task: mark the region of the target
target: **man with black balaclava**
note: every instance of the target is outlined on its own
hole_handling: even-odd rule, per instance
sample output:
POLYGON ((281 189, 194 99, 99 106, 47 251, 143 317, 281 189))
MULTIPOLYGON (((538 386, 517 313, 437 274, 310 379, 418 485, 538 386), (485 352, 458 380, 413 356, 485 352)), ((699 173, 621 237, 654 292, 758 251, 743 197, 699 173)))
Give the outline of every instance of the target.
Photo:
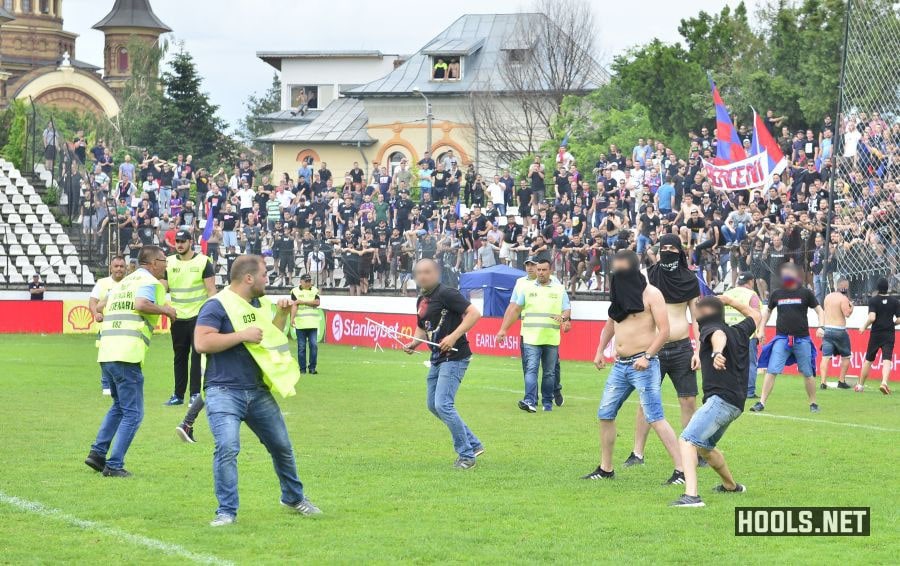
POLYGON ((684 464, 685 494, 670 505, 676 507, 701 507, 705 505, 698 493, 697 466, 698 451, 723 480, 713 489, 720 493, 738 493, 746 491, 745 486, 735 482, 723 455, 716 447, 730 424, 740 416, 744 409, 748 386, 750 355, 750 340, 760 321, 760 313, 747 303, 726 296, 720 297, 709 296, 699 300, 697 306, 699 333, 698 339, 703 391, 703 405, 693 416, 680 436, 681 459, 684 464), (725 305, 733 308, 746 318, 735 324, 729 326, 725 321, 725 305))
MULTIPOLYGON (((669 336, 659 353, 660 381, 668 374, 674 386, 679 400, 682 427, 686 426, 696 410, 697 382, 696 373, 699 363, 690 335, 698 336, 696 313, 696 304, 700 294, 699 282, 694 271, 689 269, 680 238, 672 233, 660 236, 659 261, 648 268, 647 277, 649 283, 660 290, 665 300, 670 330, 669 336), (692 322, 688 322, 688 312, 692 322)), ((624 466, 644 464, 644 450, 649 430, 642 408, 639 407, 636 418, 634 448, 624 466)), ((683 483, 681 478, 673 476, 670 483, 683 483)))
POLYGON ((615 475, 613 468, 613 452, 616 436, 615 419, 620 408, 633 391, 637 390, 648 422, 660 438, 673 461, 675 469, 667 484, 674 483, 671 478, 683 478, 680 453, 674 431, 664 417, 660 391, 659 364, 658 353, 669 336, 669 318, 663 296, 657 288, 648 284, 640 270, 638 255, 630 250, 619 250, 612 260, 612 269, 609 319, 603 328, 594 360, 597 370, 603 370, 604 350, 615 336, 616 360, 608 376, 598 411, 600 425, 601 463, 595 470, 581 478, 591 480, 613 479, 615 475))

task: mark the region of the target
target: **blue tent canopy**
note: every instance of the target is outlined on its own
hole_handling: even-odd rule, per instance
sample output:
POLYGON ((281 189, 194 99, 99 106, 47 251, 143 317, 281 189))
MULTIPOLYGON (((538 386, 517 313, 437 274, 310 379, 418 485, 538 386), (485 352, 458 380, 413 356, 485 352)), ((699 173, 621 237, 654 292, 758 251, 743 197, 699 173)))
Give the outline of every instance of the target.
POLYGON ((467 273, 461 274, 459 287, 462 294, 468 298, 473 290, 483 289, 484 316, 498 317, 503 315, 509 303, 513 289, 517 280, 527 274, 523 271, 503 265, 498 265, 467 273))

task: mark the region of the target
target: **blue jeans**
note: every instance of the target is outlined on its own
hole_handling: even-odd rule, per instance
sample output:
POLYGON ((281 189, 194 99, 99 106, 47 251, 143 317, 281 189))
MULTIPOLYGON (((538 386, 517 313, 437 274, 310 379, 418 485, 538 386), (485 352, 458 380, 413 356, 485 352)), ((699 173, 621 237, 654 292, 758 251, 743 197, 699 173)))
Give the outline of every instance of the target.
POLYGON ((109 452, 106 463, 110 469, 124 469, 124 459, 142 421, 144 413, 143 384, 144 380, 140 364, 125 362, 100 362, 104 378, 109 382, 113 403, 103 420, 91 450, 106 457, 109 452), (110 451, 110 447, 115 437, 116 442, 110 451))
POLYGON ((681 438, 697 447, 709 450, 713 450, 726 431, 729 425, 741 415, 741 409, 723 400, 718 395, 713 395, 697 410, 681 434, 681 438))
POLYGON ((215 441, 213 464, 214 486, 218 505, 217 514, 236 516, 239 503, 237 457, 240 450, 240 424, 244 421, 270 453, 281 488, 281 502, 290 505, 304 500, 303 486, 298 476, 294 454, 283 417, 278 404, 267 389, 242 390, 216 386, 206 388, 206 403, 208 422, 215 441))
POLYGON ((726 244, 743 241, 747 236, 745 224, 737 224, 735 231, 726 225, 722 227, 722 234, 726 244))
POLYGON ((793 346, 789 346, 788 339, 779 339, 775 337, 770 357, 767 368, 767 372, 774 375, 782 373, 788 357, 792 351, 797 362, 798 371, 805 377, 809 378, 814 376, 814 369, 812 365, 811 359, 813 343, 808 337, 802 338, 795 338, 793 342, 793 346))
MULTIPOLYGON (((555 370, 555 375, 556 381, 554 387, 554 393, 561 392, 562 389, 561 384, 561 371, 559 359, 558 355, 555 370)), ((520 347, 520 355, 523 375, 527 372, 527 367, 526 358, 524 352, 524 342, 519 341, 520 347)))
POLYGON ((598 420, 615 420, 618 412, 625 401, 635 389, 639 392, 641 405, 647 422, 651 423, 665 419, 661 398, 661 377, 658 358, 654 357, 649 362, 648 368, 643 370, 635 370, 632 363, 615 362, 608 376, 598 411, 598 420))
POLYGON ((636 250, 638 254, 643 254, 647 247, 650 245, 651 241, 649 237, 642 234, 639 234, 637 238, 637 250, 636 250))
POLYGON ((470 357, 459 361, 445 361, 431 366, 427 378, 427 409, 444 423, 450 431, 455 450, 460 457, 470 459, 475 458, 474 451, 482 446, 481 442, 471 431, 459 415, 455 407, 455 397, 470 361, 470 357))
POLYGON ((544 406, 552 406, 557 379, 556 369, 558 362, 558 345, 537 345, 523 344, 523 350, 525 365, 525 402, 531 405, 537 405, 537 391, 538 369, 542 368, 541 393, 544 406))
POLYGON ((826 277, 824 273, 813 274, 814 294, 819 304, 823 304, 826 291, 826 277))
POLYGON ((159 200, 159 209, 161 213, 164 212, 168 214, 170 209, 170 204, 172 193, 171 187, 161 187, 158 194, 159 200))
POLYGON ((750 340, 749 352, 748 383, 748 389, 747 393, 748 397, 752 397, 756 395, 755 391, 757 374, 758 354, 758 339, 755 337, 750 340))
POLYGON ((311 328, 307 329, 296 329, 297 347, 299 366, 301 372, 305 372, 307 368, 306 352, 307 350, 307 341, 309 346, 309 362, 308 366, 310 371, 316 370, 317 364, 317 353, 318 349, 317 338, 317 328, 311 328))

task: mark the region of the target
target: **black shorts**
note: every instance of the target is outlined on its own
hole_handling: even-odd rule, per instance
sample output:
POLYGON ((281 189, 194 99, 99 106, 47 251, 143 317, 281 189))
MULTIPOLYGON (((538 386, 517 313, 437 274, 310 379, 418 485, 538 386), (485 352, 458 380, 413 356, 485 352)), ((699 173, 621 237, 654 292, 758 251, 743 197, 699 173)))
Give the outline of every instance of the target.
POLYGON ((691 361, 693 357, 693 349, 690 337, 666 343, 658 354, 660 365, 660 373, 661 381, 667 374, 674 385, 678 397, 696 397, 698 393, 696 371, 691 369, 691 361))
POLYGON ((894 332, 889 335, 875 334, 870 334, 865 360, 869 362, 874 362, 880 349, 882 356, 882 361, 892 362, 895 337, 894 332))

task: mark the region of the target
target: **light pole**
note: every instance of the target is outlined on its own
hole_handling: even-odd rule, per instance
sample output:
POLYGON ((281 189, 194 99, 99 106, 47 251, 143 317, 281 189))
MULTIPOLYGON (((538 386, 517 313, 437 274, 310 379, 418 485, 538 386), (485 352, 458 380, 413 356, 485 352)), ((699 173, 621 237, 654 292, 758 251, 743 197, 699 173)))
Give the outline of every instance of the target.
POLYGON ((412 92, 421 96, 425 101, 426 123, 426 151, 431 151, 432 145, 432 128, 433 116, 431 104, 427 96, 421 91, 419 87, 413 87, 412 92))

